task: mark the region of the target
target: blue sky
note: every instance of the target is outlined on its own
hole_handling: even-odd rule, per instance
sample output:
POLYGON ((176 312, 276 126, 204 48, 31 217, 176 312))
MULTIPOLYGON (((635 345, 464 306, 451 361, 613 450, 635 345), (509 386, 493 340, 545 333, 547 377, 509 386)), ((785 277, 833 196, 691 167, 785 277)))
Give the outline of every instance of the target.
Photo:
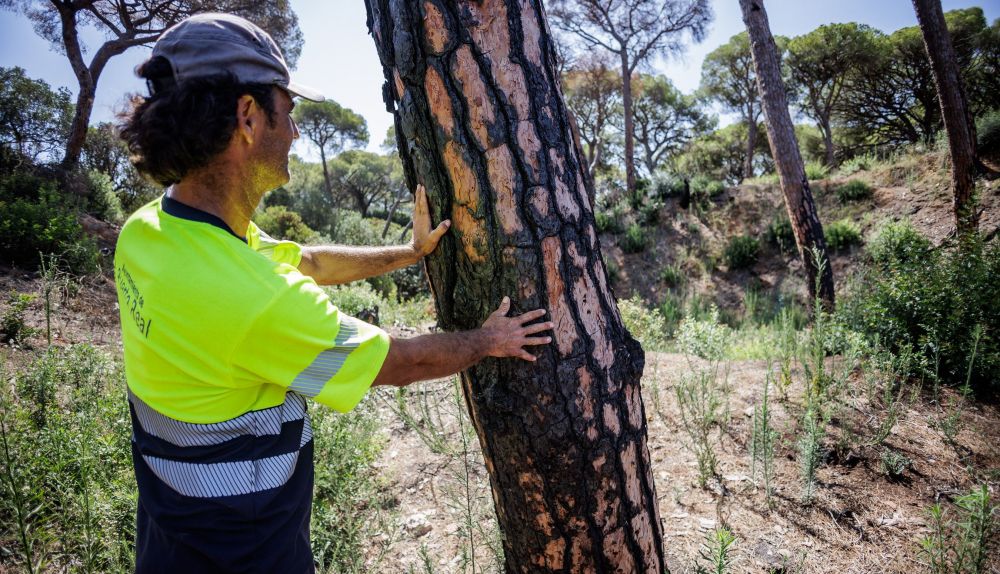
MULTIPOLYGON (((371 136, 370 149, 376 151, 392 121, 381 100, 382 74, 372 40, 367 33, 363 0, 292 0, 292 6, 298 15, 305 42, 294 76, 298 82, 317 88, 341 104, 361 114, 367 119, 371 136)), ((766 4, 773 33, 788 36, 801 35, 825 23, 856 21, 887 31, 916 24, 911 1, 905 0, 767 0, 766 4)), ((34 34, 29 21, 19 12, 0 11, 0 67, 22 66, 31 77, 44 79, 54 86, 64 86, 76 93, 76 82, 67 59, 34 34)), ((698 86, 701 63, 705 55, 743 29, 737 0, 712 0, 715 18, 707 38, 700 44, 691 46, 685 54, 657 64, 654 70, 666 74, 683 92, 690 92, 698 86)), ((148 56, 148 48, 136 48, 111 60, 100 78, 92 123, 110 119, 120 106, 126 93, 145 90, 131 70, 148 56)), ((1000 0, 943 0, 944 10, 981 5, 990 23, 1000 16, 1000 0)), ((92 30, 84 34, 85 41, 95 50, 101 39, 100 34, 92 30)), ((303 146, 297 146, 296 151, 312 156, 303 146)))

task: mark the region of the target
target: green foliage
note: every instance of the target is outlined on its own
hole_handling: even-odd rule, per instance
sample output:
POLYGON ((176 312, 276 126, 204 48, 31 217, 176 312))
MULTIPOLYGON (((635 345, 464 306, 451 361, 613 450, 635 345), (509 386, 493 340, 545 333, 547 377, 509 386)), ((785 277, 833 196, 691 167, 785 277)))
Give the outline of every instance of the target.
POLYGON ((679 350, 708 360, 720 360, 725 356, 731 335, 730 329, 719 321, 719 311, 713 304, 705 318, 686 317, 680 324, 677 337, 677 343, 679 350))
POLYGON ((705 370, 683 375, 675 388, 681 425, 690 440, 684 445, 695 454, 699 472, 698 481, 700 487, 705 487, 709 479, 717 475, 718 463, 712 430, 723 421, 726 406, 723 395, 712 371, 705 370))
MULTIPOLYGON (((710 179, 724 182, 733 185, 740 183, 743 179, 743 175, 748 135, 747 124, 742 122, 724 127, 694 139, 677 159, 677 171, 690 176, 703 175, 710 179)), ((756 173, 767 172, 773 165, 767 139, 761 135, 765 133, 763 126, 758 126, 758 136, 754 151, 754 168, 756 173)))
POLYGON ((125 218, 121 202, 114 189, 112 180, 108 175, 100 171, 90 170, 84 175, 88 191, 86 196, 87 204, 86 209, 88 213, 103 221, 121 225, 125 218))
POLYGON ((906 470, 912 466, 912 461, 903 454, 892 449, 887 448, 882 451, 879 458, 881 472, 891 479, 898 479, 906 470))
POLYGON ((927 559, 930 571, 934 574, 982 574, 986 572, 988 558, 997 544, 998 518, 1000 507, 993 504, 987 486, 983 484, 969 493, 955 499, 958 517, 954 520, 940 504, 933 505, 929 510, 931 534, 920 541, 922 554, 927 559))
POLYGON ((821 163, 813 161, 804 165, 806 177, 809 181, 826 179, 825 178, 829 175, 830 167, 821 163))
POLYGON ((680 153, 693 138, 714 128, 717 121, 704 110, 695 96, 682 94, 666 76, 640 74, 634 88, 632 113, 635 124, 636 145, 648 173, 655 173, 670 157, 680 153))
POLYGON ((731 548, 737 538, 727 529, 719 529, 710 534, 700 550, 698 555, 705 563, 696 564, 696 574, 729 574, 734 560, 731 554, 731 548))
POLYGON ((764 488, 766 500, 770 503, 773 492, 775 444, 779 434, 772 426, 770 403, 770 390, 773 371, 769 368, 765 378, 762 398, 760 404, 754 406, 751 436, 751 479, 756 481, 759 472, 764 488))
POLYGON ((730 270, 734 270, 745 269, 753 266, 756 262, 758 258, 760 250, 760 243, 758 239, 747 235, 739 235, 731 237, 724 251, 724 257, 730 270))
MULTIPOLYGON (((105 122, 89 128, 81 157, 81 166, 91 174, 98 173, 103 174, 123 213, 127 215, 133 212, 161 194, 162 190, 155 184, 141 175, 130 161, 131 152, 120 138, 116 128, 112 123, 105 122)), ((101 209, 89 206, 90 212, 100 218, 110 221, 100 215, 101 209)), ((103 202, 108 204, 110 199, 103 202)))
POLYGON ((685 187, 685 183, 682 177, 672 174, 665 174, 661 172, 657 172, 654 176, 651 184, 654 192, 657 197, 663 199, 671 197, 679 197, 683 195, 685 187))
POLYGON ((816 473, 823 459, 822 441, 825 434, 826 421, 820 413, 810 407, 804 414, 797 444, 801 476, 803 484, 802 497, 803 503, 809 503, 814 499, 816 484, 816 473))
POLYGON ((1000 274, 1000 244, 973 239, 963 246, 931 250, 928 242, 906 224, 888 224, 874 237, 868 247, 869 262, 857 287, 842 304, 841 315, 847 325, 896 354, 912 350, 917 357, 910 366, 910 375, 927 377, 951 385, 963 385, 967 378, 975 391, 995 391, 1000 389, 995 373, 1000 372, 1000 340, 994 326, 1000 324, 1000 293, 996 279, 1000 274))
POLYGON ((0 68, 0 145, 8 147, 30 162, 49 159, 64 147, 74 110, 70 92, 64 88, 53 90, 44 80, 34 80, 26 76, 25 70, 19 67, 0 68))
POLYGON ((765 235, 767 241, 783 251, 789 250, 795 248, 795 242, 794 231, 787 215, 782 214, 771 221, 765 235))
POLYGON ((1000 109, 996 109, 985 114, 977 119, 976 125, 977 149, 978 154, 995 162, 1000 163, 1000 109))
POLYGON ((878 163, 878 159, 874 156, 870 154, 862 154, 851 157, 840 164, 838 172, 842 175, 852 175, 861 171, 867 171, 872 169, 878 163))
POLYGON ((647 308, 640 296, 636 295, 629 299, 619 300, 618 305, 624 324, 633 337, 637 339, 646 351, 662 351, 666 349, 667 328, 666 321, 657 309, 647 308))
POLYGON ((322 103, 303 100, 297 103, 293 112, 293 117, 299 130, 320 152, 324 157, 329 158, 348 147, 366 145, 369 138, 366 121, 363 117, 349 109, 343 107, 333 100, 328 99, 322 103))
POLYGON ((595 213, 595 225, 599 233, 606 233, 621 234, 625 229, 625 205, 619 202, 608 208, 603 208, 599 205, 595 213))
POLYGON ((862 243, 862 238, 860 228, 857 224, 848 219, 842 219, 829 224, 824 231, 827 246, 834 251, 842 251, 854 246, 862 243))
POLYGON ((625 253, 638 253, 644 251, 648 246, 648 235, 646 229, 637 224, 631 224, 628 228, 625 234, 620 241, 620 246, 625 253))
POLYGON ((255 219, 255 223, 267 234, 277 239, 284 239, 304 244, 308 243, 316 238, 316 232, 311 229, 303 222, 301 217, 298 213, 289 210, 284 206, 272 206, 264 209, 255 219))
POLYGON ((714 180, 704 175, 698 175, 690 180, 690 190, 693 197, 703 200, 716 197, 722 194, 725 190, 725 182, 714 180))
POLYGON ((0 315, 0 343, 20 345, 28 338, 36 334, 37 330, 27 326, 24 320, 24 313, 35 298, 35 295, 11 292, 8 297, 5 308, 0 315))
POLYGON ((23 567, 45 562, 52 570, 78 569, 87 572, 126 572, 134 567, 135 486, 130 445, 131 433, 122 368, 107 355, 86 344, 64 349, 53 348, 37 355, 13 377, 13 393, 5 387, 2 391, 4 466, 4 487, 0 493, 0 507, 4 515, 16 514, 20 535, 14 549, 23 567))
POLYGON ((25 266, 31 268, 37 267, 41 262, 40 255, 56 255, 60 266, 75 273, 83 274, 95 271, 98 266, 98 254, 94 241, 85 235, 78 221, 76 211, 69 206, 67 199, 58 189, 56 181, 25 173, 16 173, 0 178, 0 258, 5 263, 25 266))
POLYGON ((668 264, 660 271, 660 280, 665 283, 668 287, 675 288, 683 286, 686 281, 686 277, 682 269, 677 264, 668 264))
POLYGON ((872 196, 873 190, 867 183, 861 180, 853 179, 837 187, 836 194, 839 200, 844 203, 868 199, 872 196))

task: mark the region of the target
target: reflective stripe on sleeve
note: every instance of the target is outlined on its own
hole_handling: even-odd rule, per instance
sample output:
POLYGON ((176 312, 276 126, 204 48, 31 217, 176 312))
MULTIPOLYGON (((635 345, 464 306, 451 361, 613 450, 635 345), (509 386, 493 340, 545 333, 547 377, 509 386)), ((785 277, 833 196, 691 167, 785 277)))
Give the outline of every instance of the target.
POLYGON ((351 352, 359 346, 360 342, 354 338, 360 333, 355 319, 343 315, 341 325, 332 347, 321 352, 312 363, 301 372, 292 382, 290 389, 306 396, 313 397, 317 395, 328 381, 335 376, 343 366, 351 352))

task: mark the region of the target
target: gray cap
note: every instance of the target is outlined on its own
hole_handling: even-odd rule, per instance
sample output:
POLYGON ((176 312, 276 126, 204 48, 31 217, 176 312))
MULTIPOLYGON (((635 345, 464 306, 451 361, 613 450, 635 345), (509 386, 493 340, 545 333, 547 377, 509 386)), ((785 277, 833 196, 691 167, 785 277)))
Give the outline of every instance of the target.
POLYGON ((326 98, 316 90, 291 82, 289 69, 276 43, 265 31, 247 20, 234 15, 218 13, 202 13, 187 18, 164 32, 153 47, 152 57, 160 56, 169 61, 174 73, 174 80, 178 83, 191 78, 210 76, 229 71, 242 83, 269 84, 282 87, 292 94, 310 100, 320 102, 326 98))

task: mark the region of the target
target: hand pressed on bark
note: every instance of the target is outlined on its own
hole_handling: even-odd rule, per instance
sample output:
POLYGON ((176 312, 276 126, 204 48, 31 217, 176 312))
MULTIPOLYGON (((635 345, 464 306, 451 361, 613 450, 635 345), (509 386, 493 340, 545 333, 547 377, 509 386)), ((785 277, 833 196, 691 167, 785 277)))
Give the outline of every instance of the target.
POLYGON ((411 245, 418 259, 428 255, 435 249, 440 239, 447 231, 451 224, 450 220, 443 220, 435 229, 431 230, 431 224, 426 190, 422 184, 418 184, 415 194, 415 201, 413 219, 413 238, 411 245))
POLYGON ((551 343, 551 336, 534 336, 555 326, 552 322, 530 323, 547 314, 543 309, 533 310, 517 316, 507 317, 511 305, 508 297, 504 297, 498 309, 487 318, 481 328, 465 332, 437 333, 405 339, 392 338, 388 354, 373 385, 403 386, 417 381, 444 377, 466 369, 486 357, 511 357, 531 361, 537 358, 524 348, 551 343))
POLYGON ((506 316, 510 309, 510 301, 509 297, 504 297, 498 309, 487 318, 480 330, 489 338, 489 347, 488 356, 499 357, 515 357, 534 362, 537 358, 523 347, 542 345, 551 342, 551 337, 533 337, 529 336, 554 328, 553 322, 526 324, 547 314, 544 309, 533 310, 517 316, 511 317, 506 316))

